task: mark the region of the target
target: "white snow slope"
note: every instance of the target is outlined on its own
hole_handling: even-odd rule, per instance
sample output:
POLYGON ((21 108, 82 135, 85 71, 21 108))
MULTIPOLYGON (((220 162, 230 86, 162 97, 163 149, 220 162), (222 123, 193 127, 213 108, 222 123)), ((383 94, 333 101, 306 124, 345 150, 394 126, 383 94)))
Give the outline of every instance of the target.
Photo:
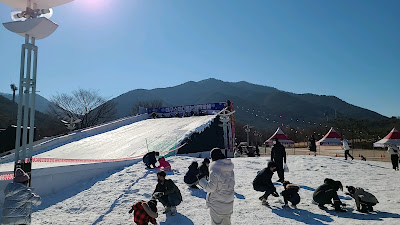
MULTIPOLYGON (((232 218, 232 224, 236 225, 247 224, 263 225, 278 224, 313 224, 317 225, 330 224, 357 224, 361 225, 370 224, 399 224, 400 216, 399 172, 392 169, 390 164, 381 162, 347 161, 341 159, 321 156, 317 157, 307 156, 288 156, 289 172, 284 175, 286 179, 301 186, 300 192, 301 202, 296 209, 290 208, 282 209, 283 201, 282 197, 277 198, 270 196, 269 200, 271 207, 263 206, 257 198, 263 194, 253 190, 251 183, 257 172, 266 166, 267 158, 236 158, 232 160, 235 165, 235 177, 236 181, 234 211, 232 218), (354 208, 355 202, 342 192, 338 191, 342 201, 348 204, 348 212, 342 213, 335 213, 331 207, 327 211, 319 209, 316 205, 312 204, 312 193, 327 177, 342 181, 343 185, 350 185, 362 187, 375 195, 380 202, 374 208, 376 212, 365 214, 357 212, 354 208)), ((144 169, 144 165, 140 162, 120 170, 116 170, 71 187, 57 194, 44 197, 42 205, 36 208, 32 216, 32 224, 134 224, 132 215, 128 214, 131 205, 140 200, 149 200, 156 184, 156 171, 144 169)), ((205 205, 206 193, 202 190, 191 190, 183 183, 183 177, 190 163, 195 160, 200 163, 201 159, 182 156, 175 156, 168 158, 173 168, 173 172, 169 172, 167 177, 173 180, 181 190, 183 201, 177 208, 178 214, 173 216, 161 214, 157 220, 158 224, 185 225, 191 225, 210 224, 209 213, 205 205)), ((284 189, 280 184, 275 183, 279 193, 284 189)), ((158 207, 159 212, 164 209, 159 202, 158 207)), ((273 181, 278 180, 277 175, 273 175, 273 181)))
MULTIPOLYGON (((194 132, 200 133, 209 126, 217 115, 211 115, 207 116, 198 116, 179 118, 167 118, 149 119, 133 123, 120 128, 68 143, 57 148, 33 156, 37 158, 50 158, 73 159, 115 159, 124 158, 142 155, 150 151, 166 151, 174 147, 194 132)), ((69 163, 33 163, 33 169, 47 167, 51 167, 65 165, 69 163)), ((14 163, 4 163, 0 165, 0 171, 12 171, 14 163)))

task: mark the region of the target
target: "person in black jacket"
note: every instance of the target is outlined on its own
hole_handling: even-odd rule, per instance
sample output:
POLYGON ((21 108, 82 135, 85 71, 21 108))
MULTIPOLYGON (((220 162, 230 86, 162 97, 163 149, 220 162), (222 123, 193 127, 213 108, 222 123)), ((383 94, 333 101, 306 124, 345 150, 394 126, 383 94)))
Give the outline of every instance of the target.
POLYGON ((179 188, 175 185, 173 181, 169 179, 166 179, 166 173, 163 171, 161 171, 157 173, 158 182, 155 189, 153 193, 153 199, 157 199, 159 201, 165 206, 165 210, 164 213, 170 212, 172 216, 173 215, 177 214, 176 206, 180 204, 182 201, 182 197, 179 188))
POLYGON ((316 142, 315 137, 313 134, 309 140, 310 144, 309 146, 309 150, 314 153, 314 156, 316 156, 316 142))
POLYGON ((314 191, 313 196, 313 200, 318 203, 318 207, 322 209, 326 209, 325 204, 330 204, 334 206, 335 207, 335 211, 341 212, 345 212, 347 210, 342 209, 341 206, 344 205, 340 200, 338 196, 337 192, 340 188, 343 192, 343 187, 340 181, 337 181, 327 178, 324 180, 324 184, 319 187, 314 191), (332 204, 332 200, 333 198, 333 202, 332 204))
POLYGON ((207 158, 205 158, 202 163, 203 164, 199 167, 199 171, 200 175, 206 177, 207 180, 209 176, 209 168, 210 160, 207 158))
POLYGON ((283 182, 284 191, 281 193, 284 199, 284 203, 285 203, 284 207, 286 207, 288 206, 288 202, 292 202, 291 203, 295 208, 296 206, 296 205, 300 203, 300 196, 298 193, 298 192, 300 188, 298 185, 292 184, 288 181, 284 181, 286 182, 283 182))
POLYGON ((184 178, 184 182, 190 187, 196 189, 198 189, 197 185, 199 181, 199 172, 198 163, 195 161, 191 163, 191 165, 187 168, 189 169, 187 173, 185 174, 184 178))
POLYGON ((273 144, 274 142, 274 144, 271 150, 271 161, 275 162, 278 175, 279 179, 277 182, 279 182, 283 183, 284 181, 284 163, 286 163, 286 154, 285 147, 279 142, 277 138, 274 138, 273 144))
POLYGON ((270 194, 271 194, 275 197, 279 197, 279 195, 276 191, 276 189, 273 184, 272 182, 272 178, 273 174, 276 170, 276 165, 273 161, 269 162, 267 168, 262 169, 264 170, 259 171, 257 175, 253 181, 253 186, 254 190, 262 192, 266 192, 259 198, 261 200, 263 205, 268 205, 267 199, 270 194))
POLYGON ((157 161, 156 156, 159 156, 159 152, 151 151, 153 152, 150 152, 144 155, 143 160, 143 161, 148 169, 153 169, 149 166, 152 165, 154 170, 155 166, 156 168, 155 164, 157 161))

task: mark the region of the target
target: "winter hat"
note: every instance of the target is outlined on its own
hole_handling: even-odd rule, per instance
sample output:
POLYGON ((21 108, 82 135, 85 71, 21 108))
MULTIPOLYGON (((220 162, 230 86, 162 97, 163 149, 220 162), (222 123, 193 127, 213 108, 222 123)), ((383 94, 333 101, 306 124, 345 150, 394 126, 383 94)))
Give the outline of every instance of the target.
POLYGON ((211 159, 214 161, 221 159, 224 159, 225 157, 225 156, 221 151, 221 149, 217 148, 213 148, 211 151, 211 159))
POLYGON ((203 164, 208 163, 210 163, 210 160, 207 158, 206 157, 203 161, 203 164))
POLYGON ((15 172, 14 182, 18 183, 22 183, 25 182, 29 180, 29 175, 22 170, 23 169, 17 168, 15 172))
POLYGON ((355 192, 355 187, 353 186, 346 186, 346 188, 347 188, 349 193, 354 194, 355 192))
POLYGON ((153 212, 157 213, 157 201, 153 199, 149 201, 148 200, 148 205, 153 212))

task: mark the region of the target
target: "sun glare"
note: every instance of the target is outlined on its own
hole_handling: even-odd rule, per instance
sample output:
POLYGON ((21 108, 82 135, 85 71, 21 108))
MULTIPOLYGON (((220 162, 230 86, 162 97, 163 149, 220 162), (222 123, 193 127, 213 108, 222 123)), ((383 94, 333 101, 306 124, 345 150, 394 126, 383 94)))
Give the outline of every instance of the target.
POLYGON ((104 12, 108 10, 112 7, 112 2, 114 1, 115 3, 115 0, 78 0, 74 1, 76 6, 77 6, 86 12, 90 14, 104 13, 104 12))

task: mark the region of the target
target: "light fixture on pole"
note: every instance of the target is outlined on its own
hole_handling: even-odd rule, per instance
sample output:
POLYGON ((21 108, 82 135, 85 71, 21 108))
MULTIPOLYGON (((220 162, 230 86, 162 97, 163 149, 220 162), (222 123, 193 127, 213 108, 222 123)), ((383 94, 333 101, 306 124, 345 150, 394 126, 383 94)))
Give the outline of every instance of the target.
MULTIPOLYGON (((235 113, 235 111, 231 111, 227 109, 229 108, 225 108, 218 113, 218 114, 220 117, 220 121, 224 124, 222 124, 224 135, 224 141, 225 155, 227 156, 228 143, 228 129, 230 120, 230 116, 235 113)), ((233 150, 232 148, 231 151, 233 150)), ((233 149, 233 146, 232 147, 233 149)))
POLYGON ((247 124, 242 128, 244 128, 246 133, 247 133, 247 146, 250 146, 249 139, 249 133, 251 132, 251 128, 253 128, 253 127, 247 124))
POLYGON ((18 109, 16 132, 15 149, 15 163, 14 172, 17 167, 22 169, 31 176, 31 163, 33 146, 34 130, 35 106, 36 85, 37 65, 38 48, 34 41, 42 39, 50 35, 57 29, 58 25, 50 20, 52 13, 51 8, 71 2, 73 0, 0 0, 4 4, 14 9, 11 13, 12 22, 3 23, 4 27, 10 31, 25 37, 25 42, 22 46, 21 55, 18 109), (21 137, 21 127, 22 129, 22 140, 21 137), (28 137, 28 128, 29 130, 29 140, 28 137))

